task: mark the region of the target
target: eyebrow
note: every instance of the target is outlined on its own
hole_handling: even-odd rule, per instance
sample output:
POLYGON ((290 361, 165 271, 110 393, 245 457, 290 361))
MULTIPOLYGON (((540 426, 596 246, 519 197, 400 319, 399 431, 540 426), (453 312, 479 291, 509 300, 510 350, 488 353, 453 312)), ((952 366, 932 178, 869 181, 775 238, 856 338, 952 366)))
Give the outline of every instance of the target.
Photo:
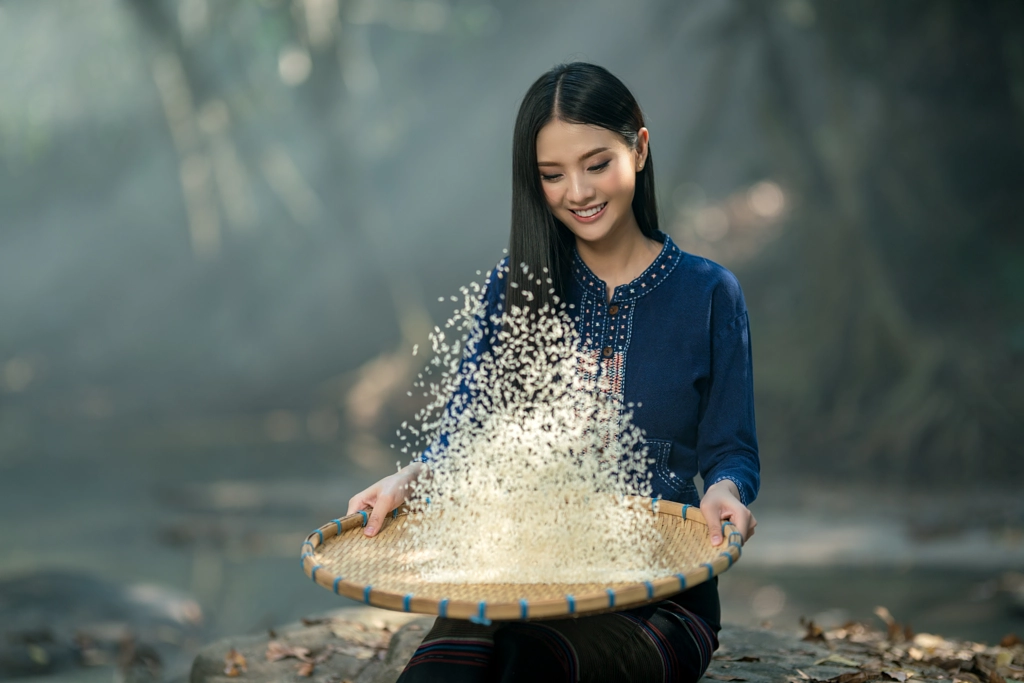
MULTIPOLYGON (((579 157, 579 161, 583 161, 589 157, 604 151, 606 151, 610 148, 604 147, 600 147, 592 150, 586 153, 579 157)), ((556 162, 540 161, 542 162, 538 162, 538 166, 559 166, 560 164, 556 162)))

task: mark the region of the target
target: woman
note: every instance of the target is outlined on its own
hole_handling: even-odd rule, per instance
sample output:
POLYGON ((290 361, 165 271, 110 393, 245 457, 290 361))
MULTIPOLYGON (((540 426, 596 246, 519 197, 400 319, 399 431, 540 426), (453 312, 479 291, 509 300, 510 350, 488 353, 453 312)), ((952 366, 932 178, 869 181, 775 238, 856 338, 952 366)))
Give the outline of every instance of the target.
MULTIPOLYGON (((526 93, 518 114, 513 138, 513 193, 510 253, 486 279, 484 322, 507 305, 523 305, 532 294, 534 310, 557 298, 574 305, 575 325, 626 404, 634 404, 633 423, 643 429, 653 463, 652 494, 701 507, 713 545, 722 542, 721 521, 730 520, 747 540, 757 524, 748 508, 759 488, 759 462, 754 421, 751 358, 746 307, 738 281, 726 268, 681 251, 658 227, 649 133, 634 97, 618 79, 599 66, 579 62, 555 67, 538 79, 526 93), (508 263, 527 263, 535 273, 547 268, 555 285, 539 285, 508 263), (702 500, 692 480, 698 470, 706 486, 702 500)), ((720 611, 716 578, 664 600, 636 609, 564 620, 480 624, 439 618, 405 669, 399 681, 696 681, 702 676, 718 643, 720 611)), ((386 513, 405 501, 405 491, 446 444, 444 434, 415 462, 351 498, 348 513, 373 506, 365 534, 375 535, 386 513)), ((474 354, 484 352, 493 336, 485 333, 474 354)))

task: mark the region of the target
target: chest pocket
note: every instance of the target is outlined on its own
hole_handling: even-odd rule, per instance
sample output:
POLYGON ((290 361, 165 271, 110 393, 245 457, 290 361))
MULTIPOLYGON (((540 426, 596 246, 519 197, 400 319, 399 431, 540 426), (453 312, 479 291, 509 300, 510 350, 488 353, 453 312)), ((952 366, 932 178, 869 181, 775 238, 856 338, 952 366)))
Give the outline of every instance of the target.
POLYGON ((670 460, 672 452, 672 444, 671 440, 651 439, 644 439, 648 449, 648 456, 653 462, 648 463, 651 473, 652 495, 679 502, 691 504, 699 504, 699 496, 692 479, 686 479, 675 475, 670 466, 670 460))

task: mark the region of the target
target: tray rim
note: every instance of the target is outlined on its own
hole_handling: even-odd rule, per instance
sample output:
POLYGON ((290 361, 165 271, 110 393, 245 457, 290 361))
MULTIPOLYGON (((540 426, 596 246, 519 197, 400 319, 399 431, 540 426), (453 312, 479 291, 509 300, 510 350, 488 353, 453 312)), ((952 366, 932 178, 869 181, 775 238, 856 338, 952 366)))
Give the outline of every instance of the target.
MULTIPOLYGON (((313 582, 334 593, 366 604, 390 610, 469 620, 476 623, 489 624, 493 621, 519 621, 582 616, 642 606, 688 589, 707 581, 730 568, 741 557, 743 538, 730 520, 722 522, 723 541, 716 548, 723 549, 714 559, 684 573, 677 573, 612 589, 538 600, 498 601, 480 601, 439 599, 386 591, 336 576, 317 562, 316 552, 328 539, 366 525, 372 508, 329 521, 311 532, 302 543, 300 560, 303 571, 313 582)), ((707 522, 697 506, 657 498, 627 496, 651 508, 655 514, 677 517, 707 526, 707 522)), ((404 504, 391 511, 387 518, 393 519, 409 513, 408 505, 404 504)))

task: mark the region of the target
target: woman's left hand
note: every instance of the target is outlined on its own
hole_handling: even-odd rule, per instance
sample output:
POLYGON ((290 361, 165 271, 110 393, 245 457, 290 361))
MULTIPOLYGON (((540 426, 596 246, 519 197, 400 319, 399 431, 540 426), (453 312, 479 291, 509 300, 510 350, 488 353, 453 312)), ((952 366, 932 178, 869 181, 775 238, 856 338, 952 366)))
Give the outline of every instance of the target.
POLYGON ((724 479, 717 482, 708 488, 700 504, 700 509, 708 525, 712 545, 719 545, 722 541, 722 523, 727 520, 734 524, 738 533, 742 535, 744 542, 752 536, 757 523, 754 517, 746 506, 741 503, 738 490, 735 483, 730 480, 724 479))

